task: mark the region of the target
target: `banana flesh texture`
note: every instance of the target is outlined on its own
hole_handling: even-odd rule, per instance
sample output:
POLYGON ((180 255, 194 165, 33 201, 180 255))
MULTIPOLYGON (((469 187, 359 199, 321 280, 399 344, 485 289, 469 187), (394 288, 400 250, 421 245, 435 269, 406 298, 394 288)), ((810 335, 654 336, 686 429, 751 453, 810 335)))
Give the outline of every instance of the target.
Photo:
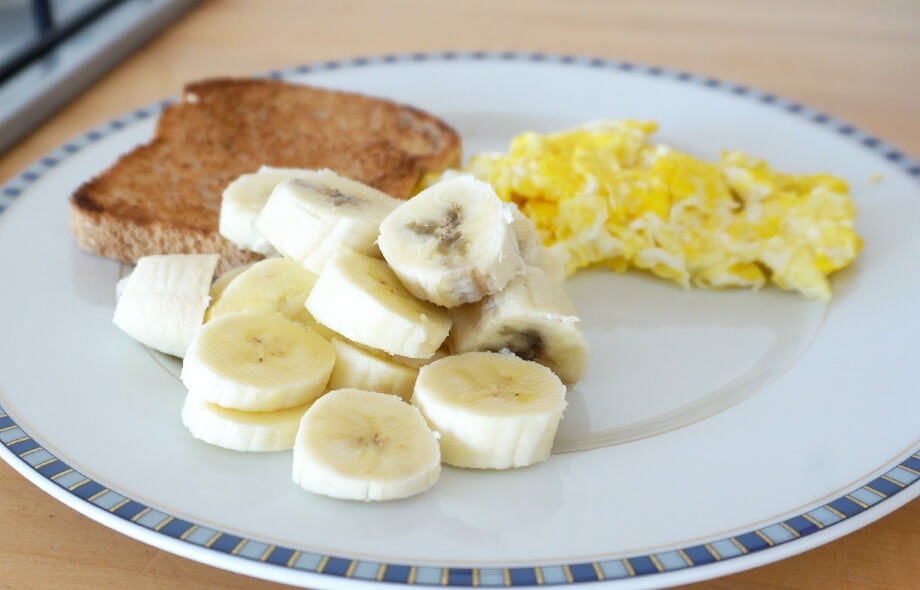
POLYGON ((491 186, 470 176, 458 176, 432 185, 398 207, 380 223, 378 245, 384 258, 411 294, 417 297, 448 308, 475 301, 498 291, 523 270, 524 264, 512 226, 512 207, 501 201, 491 186))
POLYGON ((318 274, 334 254, 345 251, 380 257, 376 242, 380 221, 402 202, 367 185, 338 175, 330 170, 309 171, 277 184, 255 221, 255 227, 281 254, 300 263, 306 268, 318 274))
POLYGON ((437 438, 417 409, 396 396, 353 389, 332 390, 316 401, 304 415, 293 448, 292 478, 297 485, 310 492, 347 500, 378 501, 401 499, 426 491, 438 481, 441 469, 440 447, 437 438))
POLYGON ((222 315, 201 326, 196 332, 183 363, 180 378, 187 389, 207 401, 228 408, 250 411, 275 411, 312 402, 324 392, 335 361, 335 352, 330 343, 308 328, 275 314, 256 311, 242 311, 222 315))
POLYGON ((527 266, 524 274, 517 276, 501 291, 475 303, 451 310, 454 325, 449 338, 450 351, 457 354, 472 351, 509 351, 526 360, 531 360, 549 367, 567 384, 573 384, 583 377, 590 364, 589 346, 575 309, 562 285, 539 268, 527 266))
POLYGON ((300 422, 310 404, 269 412, 255 412, 226 408, 210 402, 192 393, 187 393, 181 412, 181 421, 195 438, 213 445, 241 452, 273 452, 292 449, 300 422))
POLYGON ((566 274, 564 264, 557 254, 544 246, 534 222, 529 218, 513 203, 509 203, 512 214, 512 228, 516 237, 520 253, 526 265, 542 269, 549 277, 562 284, 566 278, 566 274))
POLYGON ((255 262, 236 273, 232 269, 217 279, 211 289, 211 303, 205 315, 205 322, 225 314, 241 311, 262 311, 277 314, 308 327, 327 340, 332 337, 333 332, 315 320, 305 307, 305 302, 317 279, 317 275, 294 261, 283 257, 276 257, 255 262), (233 274, 226 285, 218 285, 218 281, 223 282, 226 274, 233 274))
POLYGON ((282 181, 309 173, 302 169, 276 168, 263 166, 256 173, 240 175, 223 190, 219 218, 219 233, 240 248, 270 256, 278 255, 277 251, 255 227, 255 221, 275 187, 282 181))
POLYGON ((139 260, 132 272, 120 281, 116 289, 118 296, 112 322, 127 334, 152 349, 178 357, 184 357, 196 330, 201 323, 209 302, 210 286, 219 258, 216 254, 173 254, 146 257, 139 260))
POLYGON ((552 371, 542 365, 507 353, 469 352, 440 359, 421 368, 410 403, 419 408, 431 428, 439 434, 443 463, 457 467, 485 469, 506 469, 524 467, 545 460, 550 455, 554 439, 566 405, 566 387, 552 371))
POLYGON ((355 344, 339 337, 333 337, 331 341, 336 354, 336 360, 328 385, 329 389, 353 388, 397 395, 408 402, 411 397, 419 368, 398 362, 396 357, 355 344))
POLYGON ((412 296, 386 263, 382 260, 355 253, 343 252, 333 257, 325 266, 306 301, 306 308, 319 322, 352 341, 390 354, 423 359, 434 355, 446 339, 451 326, 451 320, 446 310, 412 296))
POLYGON ((566 385, 581 380, 589 362, 588 346, 579 319, 562 286, 565 274, 545 249, 532 222, 512 204, 501 202, 490 186, 467 175, 450 176, 405 203, 327 170, 264 169, 240 179, 225 191, 228 218, 249 248, 270 243, 269 258, 230 271, 211 282, 218 256, 174 255, 144 259, 118 286, 115 324, 152 348, 184 357, 181 378, 188 392, 180 417, 192 436, 213 445, 244 452, 293 451, 292 478, 305 490, 338 498, 375 501, 407 497, 427 490, 438 480, 441 463, 464 468, 511 469, 546 460, 565 408, 566 385))

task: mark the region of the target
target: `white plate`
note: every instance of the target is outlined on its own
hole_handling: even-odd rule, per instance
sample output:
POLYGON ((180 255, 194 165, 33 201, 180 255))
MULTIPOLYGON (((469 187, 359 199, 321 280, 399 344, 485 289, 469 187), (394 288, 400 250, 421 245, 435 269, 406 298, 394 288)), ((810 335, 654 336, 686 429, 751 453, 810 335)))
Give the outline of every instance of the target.
POLYGON ((175 377, 176 365, 134 343, 111 324, 115 283, 124 268, 76 249, 68 230, 67 197, 77 185, 150 136, 162 103, 118 119, 52 152, 2 189, 0 204, 0 310, 0 455, 43 490, 99 522, 170 552, 249 575, 316 588, 375 585, 382 581, 457 586, 603 583, 618 588, 672 585, 727 574, 788 556, 841 536, 877 519, 920 494, 920 407, 915 344, 920 328, 920 274, 915 271, 920 252, 920 166, 893 148, 825 115, 760 92, 690 75, 616 62, 546 56, 477 53, 400 56, 324 64, 274 72, 273 76, 391 97, 429 110, 453 123, 464 136, 466 153, 504 148, 511 136, 528 129, 550 131, 605 117, 655 119, 662 125, 657 140, 714 160, 722 147, 744 150, 788 171, 829 171, 850 181, 866 246, 855 265, 834 277, 836 300, 827 307, 775 289, 753 292, 690 292, 637 274, 583 273, 568 283, 593 347, 594 362, 588 377, 574 388, 557 450, 547 463, 512 473, 484 473, 447 469, 435 489, 417 498, 383 505, 340 502, 303 493, 289 481, 289 454, 245 455, 205 446, 187 435, 177 418, 184 391, 175 377))

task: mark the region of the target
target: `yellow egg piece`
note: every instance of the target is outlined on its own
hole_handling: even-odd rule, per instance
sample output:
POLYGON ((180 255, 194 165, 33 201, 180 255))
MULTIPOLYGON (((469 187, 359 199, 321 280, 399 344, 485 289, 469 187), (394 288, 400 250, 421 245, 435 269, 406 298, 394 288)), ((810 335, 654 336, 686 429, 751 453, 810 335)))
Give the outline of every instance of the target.
POLYGON ((852 263, 863 245, 855 230, 856 208, 846 182, 830 174, 788 174, 772 169, 766 162, 737 151, 724 151, 718 161, 706 161, 649 141, 659 125, 652 121, 608 120, 552 134, 523 133, 512 140, 507 153, 474 154, 465 170, 492 184, 502 199, 514 202, 534 221, 542 241, 558 255, 570 276, 583 267, 604 266, 621 273, 631 268, 644 270, 687 287, 718 288, 737 287, 758 289, 769 283, 827 302, 833 297, 828 276, 852 263))

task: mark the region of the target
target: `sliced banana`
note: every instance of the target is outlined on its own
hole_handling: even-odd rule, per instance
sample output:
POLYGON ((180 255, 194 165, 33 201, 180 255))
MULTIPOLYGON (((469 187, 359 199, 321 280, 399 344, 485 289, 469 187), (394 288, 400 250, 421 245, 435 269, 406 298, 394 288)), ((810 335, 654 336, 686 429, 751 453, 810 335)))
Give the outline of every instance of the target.
POLYGON ((341 499, 369 501, 380 501, 404 498, 426 491, 438 481, 441 469, 440 451, 436 434, 429 428, 417 409, 393 395, 354 389, 331 390, 314 403, 304 415, 294 444, 292 474, 293 481, 307 491, 341 499))
POLYGON ((225 287, 223 291, 213 298, 205 316, 205 322, 225 314, 240 311, 261 311, 275 313, 309 327, 327 340, 332 336, 333 332, 315 320, 303 305, 319 276, 289 258, 277 257, 260 260, 244 270, 225 287))
POLYGON ((510 279, 522 271, 524 265, 512 225, 513 216, 510 205, 502 202, 488 183, 463 175, 436 183, 402 204, 381 222, 378 243, 381 253, 408 290, 417 297, 448 307, 476 301, 503 288, 510 279))
POLYGON ((550 278, 562 283, 566 278, 564 265, 557 255, 544 246, 534 222, 528 217, 513 203, 509 203, 512 213, 512 227, 516 237, 521 255, 526 265, 541 268, 550 278))
POLYGON ((202 322, 209 300, 210 287, 219 258, 218 254, 171 254, 147 256, 140 259, 131 273, 122 279, 116 287, 118 297, 113 316, 113 323, 123 331, 146 346, 164 353, 180 357, 184 357, 195 332, 202 322))
POLYGON ((428 302, 417 299, 408 292, 384 260, 355 253, 343 252, 329 260, 316 282, 306 301, 306 307, 316 320, 354 342, 392 354, 415 358, 428 358, 434 355, 448 335, 451 321, 446 311, 428 302))
POLYGON ((256 229, 282 254, 297 261, 313 272, 319 273, 332 255, 342 250, 379 257, 376 242, 380 221, 402 202, 378 190, 357 181, 342 177, 330 170, 324 169, 283 181, 276 186, 255 222, 256 229))
POLYGON ((330 389, 354 388, 398 395, 406 401, 410 400, 419 368, 399 363, 395 357, 386 353, 366 348, 338 337, 333 337, 331 341, 336 353, 336 361, 328 385, 330 389))
POLYGON ((442 461, 446 464, 464 468, 503 469, 523 467, 545 460, 549 456, 566 404, 566 387, 552 371, 541 365, 506 353, 470 352, 446 357, 425 366, 420 370, 411 403, 418 407, 432 429, 440 434, 442 461))
POLYGON ((239 176, 223 190, 219 218, 219 233, 240 248, 269 256, 276 255, 277 251, 255 227, 255 221, 275 187, 284 180, 312 172, 299 169, 287 168, 275 168, 263 166, 256 172, 239 176))
POLYGON ((544 260, 544 247, 540 238, 536 227, 532 220, 525 215, 515 203, 508 203, 512 216, 511 226, 517 240, 519 251, 526 265, 541 267, 544 260))
POLYGON ((335 352, 330 343, 306 327, 273 313, 253 311, 242 311, 222 315, 201 326, 196 332, 185 357, 180 377, 187 389, 203 399, 227 408, 250 411, 273 411, 310 403, 324 392, 335 361, 335 352))
POLYGON ((210 444, 229 449, 244 452, 271 452, 291 449, 301 420, 310 404, 269 412, 253 412, 226 408, 207 401, 190 391, 186 396, 181 412, 181 418, 183 423, 194 437, 210 444))
POLYGON ((222 295, 231 282, 254 263, 248 263, 231 268, 217 277, 212 283, 210 289, 210 305, 205 315, 207 321, 210 308, 222 295))
POLYGON ((537 267, 527 267, 525 273, 514 278, 503 290, 480 301, 451 310, 453 324, 448 343, 453 354, 474 351, 509 351, 526 360, 532 360, 549 367, 567 384, 575 383, 583 377, 590 363, 589 346, 573 304, 561 284, 537 267))

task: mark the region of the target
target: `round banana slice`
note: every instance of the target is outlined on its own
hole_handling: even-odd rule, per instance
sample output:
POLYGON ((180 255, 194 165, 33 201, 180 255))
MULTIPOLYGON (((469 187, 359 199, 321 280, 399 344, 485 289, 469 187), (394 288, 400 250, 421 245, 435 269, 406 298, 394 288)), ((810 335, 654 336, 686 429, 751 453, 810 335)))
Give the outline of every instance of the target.
POLYGON ((230 269, 218 276, 212 283, 210 289, 210 305, 208 311, 205 315, 205 321, 207 321, 210 309, 214 304, 222 295, 231 282, 254 263, 247 263, 230 269))
POLYGON ((219 218, 219 233, 240 248, 268 256, 277 255, 277 251, 262 235, 255 227, 255 221, 276 186, 281 182, 290 178, 313 173, 314 171, 288 168, 275 168, 264 166, 254 173, 243 174, 227 185, 222 194, 219 218))
POLYGON ((436 183, 402 204, 381 222, 378 243, 381 253, 408 290, 415 296, 445 307, 453 307, 478 300, 503 288, 510 279, 522 271, 524 264, 512 226, 513 216, 510 205, 502 202, 489 184, 464 175, 436 183))
POLYGON ((308 328, 273 313, 253 311, 243 311, 222 315, 201 326, 195 334, 185 357, 180 377, 186 388, 205 400, 227 408, 251 411, 275 411, 311 402, 324 392, 335 361, 335 353, 330 343, 308 328))
POLYGON ((437 437, 416 409, 396 396, 354 389, 331 390, 315 402, 304 415, 294 443, 292 475, 293 481, 307 491, 341 499, 371 501, 391 500, 409 497, 425 491, 437 482, 442 467, 437 437))
POLYGON ((328 389, 354 388, 398 395, 406 401, 410 400, 419 368, 399 363, 392 355, 364 347, 334 336, 331 341, 336 353, 336 361, 328 385, 328 389))
POLYGON ((566 405, 566 387, 552 371, 541 365, 509 354, 490 352, 471 352, 440 359, 420 369, 411 403, 419 408, 431 428, 440 434, 442 459, 445 464, 463 468, 503 469, 523 467, 545 460, 550 455, 556 433, 566 405))
POLYGON ((447 311, 428 302, 417 299, 410 294, 383 260, 354 253, 342 252, 328 261, 306 301, 306 308, 319 322, 354 342, 395 355, 417 358, 428 358, 434 355, 447 337, 451 323, 447 311))
POLYGON ((567 384, 573 384, 583 377, 590 365, 590 349, 576 311, 560 281, 547 275, 542 269, 528 266, 523 274, 516 277, 501 291, 478 302, 450 310, 454 323, 447 343, 453 353, 462 353, 472 351, 509 351, 526 360, 531 360, 549 367, 567 384))
POLYGON ((245 269, 229 283, 217 297, 212 297, 212 302, 205 316, 205 322, 228 313, 243 311, 261 311, 275 313, 309 327, 327 340, 333 335, 332 331, 316 321, 303 305, 319 276, 289 258, 277 257, 258 261, 245 269))
POLYGON ((225 408, 209 402, 191 392, 186 395, 181 414, 182 422, 194 437, 210 444, 233 450, 245 452, 271 452, 291 449, 302 417, 307 410, 310 404, 269 412, 253 412, 225 408))
POLYGON ((180 358, 184 356, 196 331, 201 324, 208 304, 210 287, 219 258, 218 254, 170 254, 146 256, 140 259, 131 273, 121 280, 116 287, 117 301, 113 316, 113 323, 124 332, 148 347, 180 358))
POLYGON ((329 258, 341 250, 379 256, 376 240, 380 221, 402 202, 380 191, 360 182, 340 176, 327 168, 283 181, 277 185, 255 221, 256 229, 283 255, 297 261, 313 272, 320 273, 329 258))

